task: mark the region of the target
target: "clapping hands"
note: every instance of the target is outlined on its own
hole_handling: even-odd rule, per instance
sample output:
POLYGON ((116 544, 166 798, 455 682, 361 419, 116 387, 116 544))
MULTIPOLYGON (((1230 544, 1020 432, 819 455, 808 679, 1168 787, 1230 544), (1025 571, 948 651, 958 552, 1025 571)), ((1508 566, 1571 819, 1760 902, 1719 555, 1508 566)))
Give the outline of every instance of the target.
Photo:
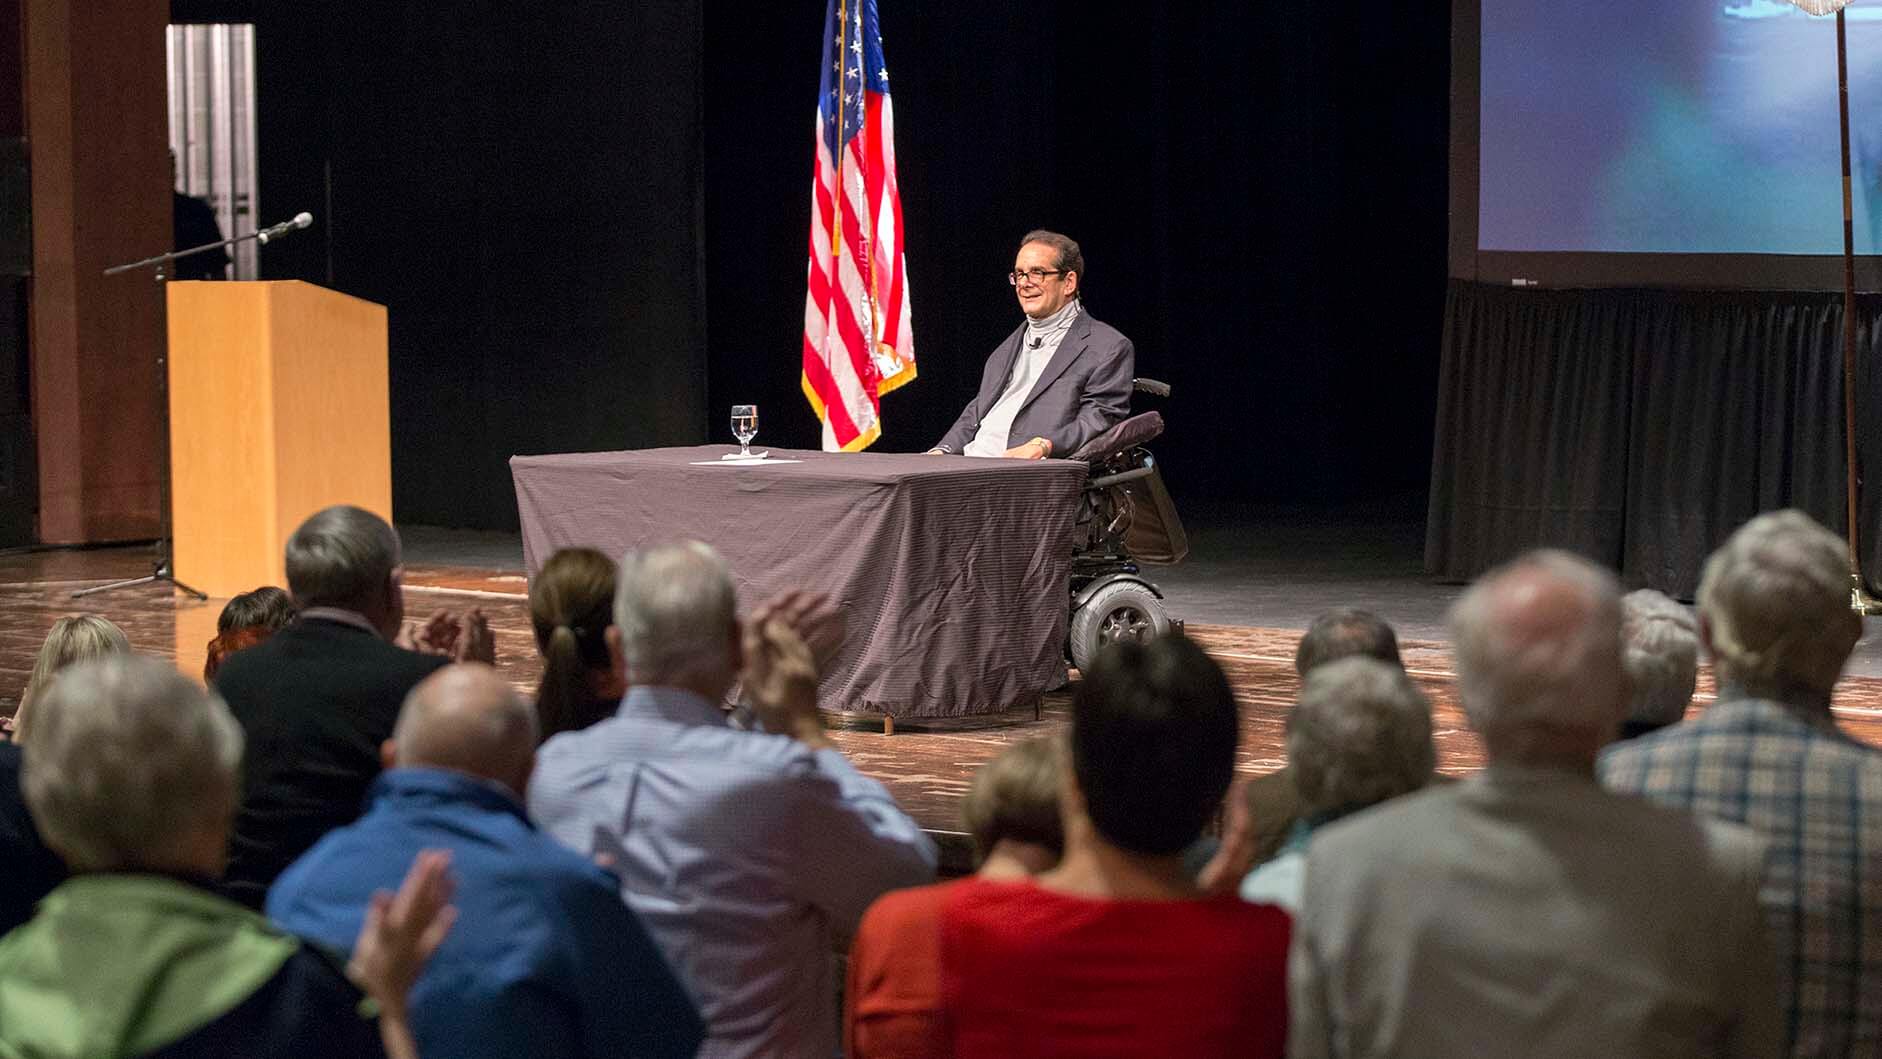
POLYGON ((414 622, 406 622, 397 641, 398 646, 421 653, 445 656, 456 662, 476 662, 495 664, 494 638, 489 628, 487 618, 478 607, 464 612, 438 610, 421 626, 414 622))
POLYGON ((825 669, 842 647, 846 631, 845 614, 835 601, 825 594, 804 590, 792 590, 775 597, 756 608, 748 619, 748 624, 760 624, 772 619, 783 621, 809 648, 819 674, 825 669))
POLYGON ((831 745, 824 731, 816 699, 819 672, 842 645, 844 622, 840 609, 821 593, 790 592, 757 608, 744 624, 742 645, 745 661, 742 683, 759 721, 769 731, 790 735, 814 747, 831 745))

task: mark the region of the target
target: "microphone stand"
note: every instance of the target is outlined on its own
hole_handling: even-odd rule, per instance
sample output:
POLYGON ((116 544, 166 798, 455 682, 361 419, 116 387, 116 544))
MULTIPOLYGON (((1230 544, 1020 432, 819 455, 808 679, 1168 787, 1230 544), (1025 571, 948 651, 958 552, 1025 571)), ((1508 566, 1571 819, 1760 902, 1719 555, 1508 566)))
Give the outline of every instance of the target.
MULTIPOLYGON (((71 598, 76 599, 107 592, 150 584, 167 584, 200 602, 208 600, 206 594, 176 579, 172 569, 172 541, 171 480, 166 343, 157 360, 160 403, 164 410, 165 426, 162 432, 160 511, 161 536, 155 544, 156 556, 151 574, 140 577, 122 580, 73 592, 71 598)), ((310 224, 311 218, 302 224, 298 218, 280 225, 217 242, 163 254, 105 269, 104 275, 115 275, 149 266, 155 269, 155 280, 161 284, 168 279, 164 267, 172 261, 254 239, 262 244, 310 224)))
POLYGON ((270 240, 307 226, 290 221, 279 225, 216 242, 154 256, 137 261, 114 266, 104 270, 104 275, 114 275, 154 265, 154 278, 160 284, 169 278, 165 272, 165 266, 173 261, 215 249, 227 247, 251 240, 266 245, 270 240))

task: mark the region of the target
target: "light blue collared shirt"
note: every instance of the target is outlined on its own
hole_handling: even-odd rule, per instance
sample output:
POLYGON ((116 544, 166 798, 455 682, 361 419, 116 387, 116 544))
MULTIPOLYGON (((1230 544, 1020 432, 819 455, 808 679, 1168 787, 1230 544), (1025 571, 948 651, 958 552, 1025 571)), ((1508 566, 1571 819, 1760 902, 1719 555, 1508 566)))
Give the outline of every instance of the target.
POLYGON ((885 891, 933 881, 936 848, 879 783, 862 775, 835 749, 814 750, 787 736, 731 729, 716 703, 675 688, 634 687, 615 716, 582 731, 560 734, 541 747, 528 798, 531 814, 543 829, 578 852, 612 861, 624 898, 653 935, 700 1007, 709 1034, 699 1056, 833 1056, 839 1051, 834 956, 837 938, 852 935, 868 905, 885 891))

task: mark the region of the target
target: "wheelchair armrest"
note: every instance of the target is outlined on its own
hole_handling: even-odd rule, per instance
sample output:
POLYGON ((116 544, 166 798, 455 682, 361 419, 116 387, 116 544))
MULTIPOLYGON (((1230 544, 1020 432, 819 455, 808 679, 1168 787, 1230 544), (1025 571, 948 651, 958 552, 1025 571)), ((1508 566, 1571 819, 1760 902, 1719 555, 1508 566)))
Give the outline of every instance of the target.
POLYGON ((1070 455, 1070 459, 1094 462, 1148 442, 1161 434, 1164 428, 1163 420, 1159 412, 1149 411, 1126 419, 1093 438, 1070 455))

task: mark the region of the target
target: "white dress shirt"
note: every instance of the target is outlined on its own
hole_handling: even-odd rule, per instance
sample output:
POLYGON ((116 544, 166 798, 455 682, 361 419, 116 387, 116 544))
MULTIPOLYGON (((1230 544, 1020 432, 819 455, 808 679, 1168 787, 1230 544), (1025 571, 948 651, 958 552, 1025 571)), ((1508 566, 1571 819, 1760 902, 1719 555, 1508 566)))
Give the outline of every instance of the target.
POLYGON ((1013 422, 1052 356, 1056 353, 1078 312, 1079 303, 1075 298, 1053 314, 1041 320, 1028 319, 1021 340, 1021 349, 1006 387, 982 421, 975 437, 965 446, 962 455, 1000 458, 1010 448, 1009 437, 1013 422))

